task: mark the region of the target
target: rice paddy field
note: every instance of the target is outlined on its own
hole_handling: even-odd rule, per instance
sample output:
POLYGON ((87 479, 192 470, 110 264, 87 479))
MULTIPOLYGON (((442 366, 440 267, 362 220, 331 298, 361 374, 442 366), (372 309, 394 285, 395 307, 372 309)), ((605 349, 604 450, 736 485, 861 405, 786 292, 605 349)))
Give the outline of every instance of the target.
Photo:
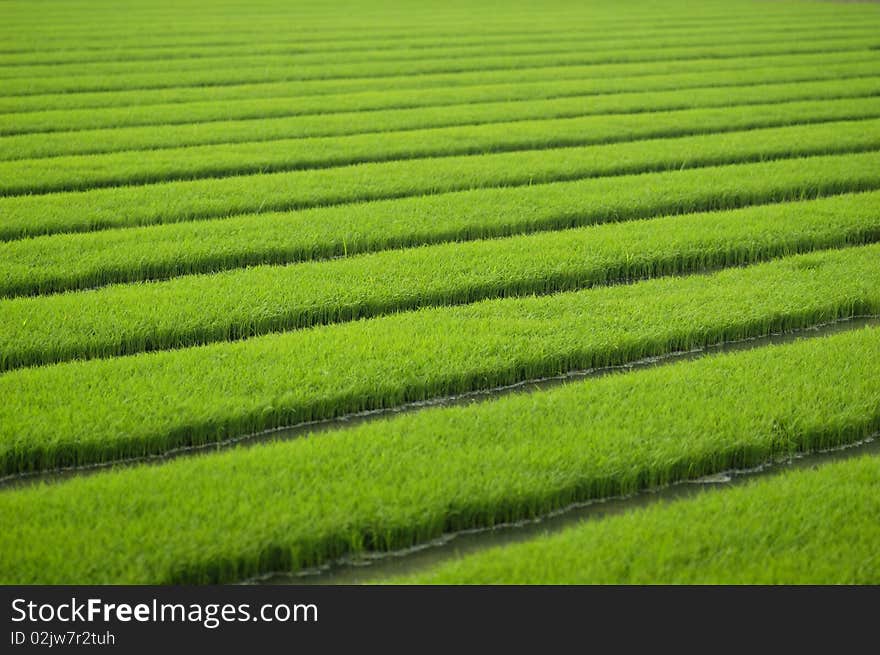
POLYGON ((436 584, 880 583, 880 187, 880 5, 873 3, 735 0, 483 2, 207 0, 3 2, 0 21, 0 584, 335 583, 357 566, 359 582, 436 584))

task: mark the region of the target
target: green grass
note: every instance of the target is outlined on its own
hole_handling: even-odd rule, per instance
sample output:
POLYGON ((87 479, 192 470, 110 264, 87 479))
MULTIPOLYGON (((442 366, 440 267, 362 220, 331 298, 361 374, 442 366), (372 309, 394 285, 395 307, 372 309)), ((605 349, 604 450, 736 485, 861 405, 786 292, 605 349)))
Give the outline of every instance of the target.
POLYGON ((94 291, 0 301, 0 315, 5 316, 6 328, 0 335, 0 370, 72 359, 103 357, 228 340, 325 323, 345 321, 429 305, 463 304, 490 297, 548 293, 622 281, 753 263, 782 255, 880 240, 880 191, 811 201, 768 205, 730 211, 670 217, 461 244, 451 244, 279 267, 265 266, 142 285, 117 285, 94 291))
MULTIPOLYGON (((314 171, 298 171, 85 191, 0 198, 0 238, 10 239, 41 234, 182 221, 234 215, 239 213, 294 209, 350 202, 433 194, 456 190, 517 185, 526 187, 547 182, 597 176, 673 169, 804 155, 874 150, 880 137, 880 119, 750 131, 579 148, 547 149, 489 155, 396 162, 314 171)), ((475 191, 484 202, 524 194, 546 193, 540 204, 552 203, 551 187, 475 191)), ((418 208, 456 205, 474 197, 464 194, 413 199, 418 208)), ((627 194, 645 192, 632 189, 632 179, 617 178, 595 181, 593 189, 624 189, 627 194)), ((853 180, 845 190, 865 179, 876 179, 876 169, 857 168, 849 174, 853 180)), ((499 214, 501 208, 484 206, 479 223, 511 219, 499 214)), ((346 206, 343 212, 381 213, 383 205, 368 205, 360 209, 346 206)), ((388 230, 389 216, 382 214, 382 231, 388 230)), ((414 221, 405 214, 394 217, 399 221, 414 221)), ((716 197, 714 208, 729 206, 716 197)), ((843 161, 864 163, 866 159, 852 158, 843 161)), ((712 178, 718 171, 703 172, 704 177, 712 178)), ((395 204, 395 215, 407 209, 395 204)), ((829 165, 823 174, 835 177, 829 165)), ((739 169, 730 169, 728 174, 736 175, 739 169)), ((639 181, 649 185, 652 180, 646 178, 639 181)), ((819 182, 816 187, 835 186, 819 182)), ((466 216, 474 209, 462 208, 466 216)), ((796 167, 811 165, 800 161, 796 167)), ((439 218, 432 212, 432 222, 439 218)))
POLYGON ((339 79, 344 78, 367 78, 509 69, 533 66, 549 66, 732 58, 753 55, 809 53, 865 50, 877 45, 876 32, 867 27, 862 34, 787 41, 778 39, 769 42, 653 48, 643 47, 604 52, 591 52, 576 51, 551 54, 489 55, 451 59, 440 57, 429 59, 394 61, 297 64, 284 62, 247 68, 234 66, 192 71, 142 72, 113 76, 98 73, 61 77, 35 77, 3 80, 4 95, 29 95, 51 93, 221 85, 266 81, 339 79))
MULTIPOLYGON (((857 66, 794 69, 790 77, 807 79, 770 84, 720 86, 716 75, 712 87, 694 88, 684 94, 681 88, 666 91, 592 95, 579 95, 578 90, 591 87, 589 83, 577 81, 532 85, 505 85, 495 93, 507 92, 507 98, 465 102, 461 97, 456 99, 459 104, 432 105, 415 108, 396 108, 372 111, 355 110, 292 116, 291 99, 251 101, 242 108, 245 112, 266 111, 265 115, 247 120, 197 122, 190 104, 174 106, 184 124, 154 125, 9 136, 0 140, 0 159, 15 159, 226 143, 266 141, 285 138, 327 136, 445 126, 485 124, 500 121, 558 118, 617 113, 676 110, 690 108, 879 95, 880 78, 872 77, 879 70, 876 62, 866 62, 857 66), (530 91, 540 99, 517 100, 509 98, 516 93, 526 95, 530 91), (826 79, 809 81, 818 76, 826 79)), ((314 105, 326 108, 333 98, 321 97, 314 105)), ((229 113, 228 104, 219 107, 211 103, 207 107, 229 113)), ((397 97, 412 98, 413 92, 399 92, 397 97)), ((84 112, 93 121, 95 112, 84 112)), ((486 95, 486 87, 475 87, 486 95)), ((355 98, 344 96, 350 105, 355 98)), ((132 111, 120 112, 130 118, 132 111)), ((387 101, 393 94, 383 94, 387 101)), ((299 105, 309 105, 300 99, 299 105)))
MULTIPOLYGON (((880 117, 880 95, 873 97, 801 101, 766 104, 536 120, 518 120, 475 125, 370 133, 331 137, 300 138, 74 156, 8 161, 0 161, 0 195, 82 190, 104 186, 166 182, 179 179, 191 179, 339 166, 350 164, 455 155, 477 155, 491 152, 626 142, 643 139, 746 130, 758 128, 880 117)), ((854 91, 865 94, 880 92, 879 78, 850 82, 854 91)), ((869 136, 880 138, 880 130, 867 125, 860 126, 869 136)))
MULTIPOLYGON (((743 71, 749 74, 778 75, 774 70, 813 65, 814 75, 824 66, 876 61, 876 54, 869 49, 842 52, 763 56, 759 55, 726 59, 677 60, 657 62, 576 66, 541 66, 515 69, 386 77, 243 84, 207 87, 178 87, 162 89, 83 93, 63 93, 0 97, 0 134, 103 125, 109 116, 115 124, 129 119, 134 124, 151 124, 168 120, 169 113, 178 116, 182 108, 166 106, 171 104, 196 103, 195 120, 204 120, 208 116, 226 116, 222 109, 229 102, 258 99, 316 97, 306 101, 314 111, 326 112, 337 106, 340 97, 356 94, 370 94, 361 98, 342 102, 350 109, 366 109, 389 106, 379 98, 401 90, 418 97, 425 91, 435 104, 438 93, 448 105, 468 99, 494 97, 493 85, 545 84, 563 80, 592 82, 594 92, 608 92, 675 88, 680 85, 679 75, 721 76, 743 71), (320 106, 321 96, 327 96, 328 106, 320 106), (92 112, 75 111, 92 107, 92 112), (365 98, 371 105, 360 104, 365 98), (94 115, 91 123, 85 116, 94 115)), ((401 103, 401 97, 392 95, 392 102, 401 103)))
POLYGON ((460 307, 431 308, 385 317, 187 349, 15 370, 0 375, 0 395, 8 400, 0 407, 0 471, 11 473, 160 453, 179 446, 208 443, 272 428, 537 378, 579 369, 618 364, 675 351, 797 328, 855 315, 880 314, 880 244, 787 258, 756 266, 682 278, 670 278, 543 297, 490 300, 460 307))
POLYGON ((677 502, 595 522, 504 548, 493 548, 394 582, 417 584, 871 584, 880 582, 880 560, 875 549, 880 539, 880 495, 880 458, 867 456, 855 460, 825 465, 816 470, 791 472, 738 489, 705 493, 696 499, 677 502))
MULTIPOLYGON (((873 373, 880 365, 880 329, 861 329, 836 335, 569 384, 544 392, 517 395, 465 407, 427 410, 308 438, 99 474, 62 483, 6 491, 0 495, 0 582, 6 583, 164 583, 233 581, 272 570, 298 570, 353 552, 402 548, 434 538, 446 532, 533 517, 574 502, 632 492, 735 467, 752 466, 772 458, 856 441, 880 427, 880 386, 873 373)), ((615 538, 648 569, 677 561, 664 557, 676 543, 685 555, 704 543, 724 545, 705 558, 707 569, 679 560, 679 576, 718 575, 746 555, 769 557, 784 544, 804 544, 836 531, 852 545, 791 573, 852 571, 876 539, 860 529, 875 525, 877 459, 827 468, 817 484, 800 487, 796 477, 611 521, 587 529, 586 535, 608 535, 597 547, 596 571, 607 560, 613 571, 624 571, 629 558, 614 557, 615 538), (765 521, 750 520, 757 504, 765 521), (675 535, 660 529, 676 526, 675 535)), ((741 571, 775 575, 779 570, 753 561, 741 571)), ((476 578, 499 569, 477 564, 469 572, 476 578)), ((454 569, 446 580, 461 581, 454 569)))
MULTIPOLYGON (((281 213, 247 214, 230 218, 73 234, 61 234, 0 243, 0 295, 30 294, 228 269, 262 263, 284 263, 441 242, 495 237, 593 224, 800 199, 880 187, 880 156, 875 152, 854 155, 819 157, 508 188, 479 190, 281 213)), ((523 160, 523 153, 486 156, 474 171, 483 174, 485 164, 510 172, 512 160, 519 161, 525 174, 543 162, 567 171, 578 166, 579 151, 561 149, 549 163, 540 152, 523 160)), ((350 168, 352 192, 369 195, 369 184, 389 185, 396 178, 402 186, 414 182, 413 162, 376 165, 358 187, 358 167, 350 168)), ((324 171, 293 174, 301 194, 319 194, 334 179, 341 188, 341 170, 327 178, 324 171)), ((831 140, 857 147, 864 139, 864 130, 853 130, 851 143, 846 138, 848 125, 840 124, 828 134, 831 140)), ((765 150, 773 146, 770 132, 749 134, 745 144, 759 143, 765 150)), ((449 163, 459 176, 465 176, 474 158, 461 158, 449 163)), ((619 146, 614 146, 619 160, 608 154, 609 166, 627 165, 619 146)), ((812 146, 811 132, 803 130, 799 147, 812 146)), ((426 182, 439 166, 435 159, 425 169, 426 182)), ((665 155, 671 154, 674 141, 658 142, 665 155)), ((684 159, 688 154, 689 139, 680 150, 684 159)), ((642 156, 641 145, 632 151, 632 157, 642 156)), ((733 135, 727 135, 726 147, 732 143, 733 135)), ((255 191, 267 193, 265 184, 255 191)), ((290 193, 284 186, 277 193, 290 193)))

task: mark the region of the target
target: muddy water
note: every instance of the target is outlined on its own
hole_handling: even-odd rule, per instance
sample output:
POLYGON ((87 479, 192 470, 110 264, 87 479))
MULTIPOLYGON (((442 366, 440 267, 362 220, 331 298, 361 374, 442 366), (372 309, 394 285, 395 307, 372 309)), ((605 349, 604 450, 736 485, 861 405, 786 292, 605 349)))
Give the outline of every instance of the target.
POLYGON ((827 335, 871 325, 880 326, 880 316, 861 316, 783 333, 779 333, 658 356, 616 366, 570 372, 559 376, 521 382, 511 385, 405 404, 394 408, 366 411, 326 420, 305 423, 290 427, 272 430, 196 447, 185 447, 171 450, 162 455, 121 460, 100 464, 0 477, 0 489, 25 485, 37 482, 51 482, 132 465, 161 463, 179 457, 219 451, 238 446, 247 446, 272 441, 289 440, 310 434, 354 426, 376 419, 427 408, 467 404, 489 400, 513 393, 522 393, 548 389, 564 383, 601 376, 616 372, 631 371, 719 353, 746 350, 773 344, 787 343, 801 339, 827 335))
POLYGON ((270 584, 321 585, 360 584, 381 581, 396 576, 423 572, 446 561, 492 547, 512 544, 572 527, 664 501, 693 497, 699 494, 732 487, 758 478, 767 477, 789 470, 814 468, 828 462, 864 455, 880 456, 880 433, 872 439, 846 447, 770 463, 754 469, 729 471, 636 494, 573 505, 538 519, 451 534, 411 549, 342 559, 319 569, 313 569, 291 574, 274 574, 251 580, 246 583, 270 584))

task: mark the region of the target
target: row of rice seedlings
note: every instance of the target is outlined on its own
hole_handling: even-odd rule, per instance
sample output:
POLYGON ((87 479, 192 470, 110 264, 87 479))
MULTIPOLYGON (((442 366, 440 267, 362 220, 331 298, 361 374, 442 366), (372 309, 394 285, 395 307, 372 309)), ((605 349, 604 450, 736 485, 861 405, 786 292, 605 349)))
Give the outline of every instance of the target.
POLYGON ((791 471, 735 489, 702 494, 698 498, 657 506, 599 521, 589 521, 555 535, 542 536, 523 543, 483 551, 392 582, 408 584, 875 584, 880 583, 880 561, 876 556, 876 545, 880 539, 880 499, 876 493, 880 474, 880 457, 864 456, 854 460, 823 465, 819 469, 791 471))
MULTIPOLYGON (((536 41, 550 39, 556 34, 561 38, 578 36, 598 41, 613 41, 620 38, 620 34, 595 30, 595 25, 573 25, 538 26, 531 30, 504 30, 496 32, 476 34, 468 31, 414 37, 410 34, 395 34, 393 38, 382 34, 354 35, 319 33, 312 39, 293 41, 289 35, 284 35, 280 40, 264 38, 227 41, 221 44, 216 43, 157 44, 150 45, 136 42, 109 48, 87 48, 84 43, 61 49, 47 49, 40 51, 0 51, 0 66, 19 66, 23 65, 155 60, 224 56, 231 53, 240 55, 267 54, 292 54, 370 50, 399 50, 416 51, 454 45, 462 47, 483 44, 488 45, 514 43, 527 39, 536 41)), ((709 23, 700 25, 682 24, 671 26, 643 26, 626 31, 626 35, 638 35, 649 39, 672 36, 690 37, 729 32, 731 27, 757 31, 773 29, 772 21, 740 19, 733 22, 709 23)), ((810 18, 791 27, 815 26, 814 19, 810 18)), ((834 26, 845 26, 853 23, 838 17, 842 21, 834 26)))
MULTIPOLYGON (((349 39, 329 39, 294 43, 289 40, 251 40, 220 45, 150 46, 131 44, 126 48, 45 50, 36 52, 0 53, 0 74, 37 66, 56 66, 89 65, 101 65, 112 62, 130 64, 147 61, 158 63, 209 61, 231 57, 282 55, 297 58, 312 56, 341 57, 345 52, 357 58, 378 55, 416 56, 438 50, 478 48, 482 52, 526 44, 553 43, 579 39, 584 49, 596 49, 637 39, 639 44, 650 42, 656 46, 699 42, 703 39, 725 39, 733 33, 731 27, 754 36, 768 34, 790 36, 794 30, 812 31, 817 23, 811 18, 802 23, 786 22, 785 26, 766 20, 704 24, 700 26, 681 24, 666 27, 640 26, 625 32, 592 31, 586 26, 556 25, 551 28, 483 35, 465 31, 439 37, 415 38, 399 35, 391 40, 384 36, 349 39)), ((837 16, 827 22, 828 31, 836 32, 864 28, 864 23, 837 16)))
MULTIPOLYGON (((152 48, 189 46, 197 49, 207 46, 250 43, 258 39, 272 40, 282 36, 283 42, 311 44, 341 41, 386 41, 392 43, 398 39, 445 38, 463 33, 462 24, 473 26, 473 15, 440 14, 433 8, 427 13, 435 22, 427 24, 419 13, 407 8, 405 20, 390 20, 388 15, 365 17, 355 10, 356 27, 337 14, 316 22, 314 14, 306 14, 297 6, 297 24, 279 33, 277 17, 286 13, 246 14, 247 22, 242 21, 243 15, 210 16, 201 8, 197 14, 176 11, 162 15, 162 26, 166 31, 136 32, 136 40, 131 33, 132 17, 137 11, 137 5, 133 5, 124 16, 109 14, 103 7, 100 12, 102 30, 96 32, 94 14, 88 17, 77 11, 80 21, 72 22, 70 13, 41 15, 39 24, 34 24, 33 16, 13 16, 14 6, 7 12, 4 33, 12 37, 3 52, 34 52, 42 42, 44 50, 63 51, 88 47, 95 50, 124 50, 128 47, 152 48), (217 30, 224 30, 222 41, 218 44, 217 30), (171 18, 178 22, 169 26, 171 18)), ((570 29, 575 16, 582 21, 586 34, 607 33, 611 26, 632 28, 644 25, 644 21, 632 21, 619 17, 613 21, 591 8, 587 13, 567 13, 564 22, 546 12, 500 16, 494 12, 493 20, 481 25, 479 33, 491 36, 528 34, 530 28, 541 32, 553 29, 570 29)), ((655 27, 756 24, 782 17, 797 21, 808 17, 789 13, 747 17, 734 15, 677 16, 672 21, 669 14, 658 15, 649 10, 644 15, 656 19, 650 23, 655 27)), ((138 14, 145 25, 156 21, 156 13, 138 14)))
POLYGON ((680 35, 646 40, 645 35, 617 35, 610 39, 592 39, 586 42, 582 34, 557 32, 548 35, 490 44, 479 43, 471 45, 443 44, 432 48, 404 49, 388 47, 303 53, 289 52, 269 54, 225 53, 208 57, 131 61, 119 60, 83 63, 30 64, 7 67, 0 66, 0 81, 34 77, 47 78, 100 75, 117 76, 150 73, 185 73, 210 69, 229 71, 259 67, 333 65, 354 63, 415 62, 443 58, 449 61, 479 57, 562 54, 571 53, 605 55, 616 59, 650 42, 651 50, 669 49, 678 53, 697 47, 728 45, 750 46, 771 43, 791 43, 797 41, 824 41, 830 38, 862 38, 876 35, 876 26, 847 22, 820 26, 812 25, 795 32, 786 26, 771 25, 769 30, 723 31, 688 38, 680 35))
MULTIPOLYGON (((873 372, 880 368, 880 329, 861 329, 824 337, 609 376, 467 406, 423 410, 303 439, 113 471, 53 484, 5 490, 0 496, 0 580, 5 584, 186 583, 229 582, 272 571, 296 571, 354 553, 405 548, 453 531, 536 517, 574 502, 620 495, 734 468, 755 466, 776 457, 852 443, 880 428, 880 386, 873 372)), ((731 568, 767 581, 781 571, 765 560, 779 549, 805 548, 809 567, 796 560, 800 574, 834 572, 825 582, 849 581, 855 567, 868 561, 876 546, 877 458, 825 468, 801 488, 803 477, 793 477, 584 527, 581 553, 540 551, 520 568, 527 573, 557 570, 567 583, 607 572, 612 582, 625 581, 623 566, 632 564, 633 581, 726 580, 731 568), (848 547, 814 554, 809 534, 822 541, 834 531, 848 547), (700 563, 699 569, 650 569, 677 561, 663 554, 694 553, 681 560, 700 563), (765 508, 756 516, 744 504, 747 500, 765 508), (763 551, 749 551, 745 533, 763 551)), ((538 544, 499 554, 497 568, 478 558, 419 580, 468 581, 487 571, 502 571, 538 544)))
POLYGON ((880 245, 871 245, 791 257, 750 267, 729 269, 709 275, 657 279, 625 286, 602 287, 550 296, 488 300, 457 307, 430 308, 376 318, 199 347, 14 370, 0 376, 0 471, 8 474, 162 453, 183 446, 207 444, 272 428, 498 386, 583 369, 626 363, 661 354, 814 325, 850 316, 880 313, 880 245))
MULTIPOLYGON (((623 22, 614 22, 615 30, 594 19, 574 24, 568 16, 565 21, 543 19, 528 25, 496 25, 477 31, 462 29, 424 30, 424 26, 391 33, 381 29, 343 33, 324 29, 291 37, 290 33, 279 34, 276 30, 269 34, 250 33, 250 38, 233 30, 225 31, 222 42, 194 42, 186 38, 170 43, 152 43, 129 39, 109 48, 94 43, 69 43, 68 47, 33 50, 5 50, 0 59, 0 65, 15 65, 112 61, 109 55, 114 52, 120 61, 155 59, 202 58, 212 56, 270 54, 308 54, 392 50, 418 51, 438 48, 517 43, 527 39, 538 41, 550 40, 554 34, 561 39, 581 38, 587 46, 639 37, 645 42, 662 43, 667 39, 676 39, 680 42, 713 35, 725 36, 736 30, 746 34, 762 34, 769 31, 789 35, 794 31, 814 29, 817 24, 815 17, 787 16, 783 24, 771 16, 727 16, 708 21, 677 20, 672 22, 655 21, 634 23, 623 28, 623 22)), ((824 23, 832 30, 865 27, 864 17, 837 14, 825 17, 824 23)))
MULTIPOLYGON (((53 129, 53 116, 60 129, 97 124, 87 122, 84 112, 76 112, 67 123, 64 110, 89 108, 97 111, 96 117, 106 122, 107 111, 122 107, 135 115, 142 124, 150 120, 144 109, 152 110, 157 104, 212 103, 284 97, 290 99, 314 95, 343 95, 368 92, 375 93, 445 89, 448 95, 458 89, 470 94, 473 87, 502 84, 538 83, 550 80, 594 80, 597 89, 614 90, 647 90, 675 86, 651 87, 653 77, 695 73, 710 74, 741 70, 764 71, 813 64, 816 70, 828 65, 875 60, 876 53, 867 49, 852 51, 771 55, 755 55, 725 59, 676 60, 646 63, 590 65, 542 66, 508 69, 384 77, 250 83, 203 87, 178 87, 148 90, 121 90, 109 92, 50 93, 27 96, 0 97, 0 133, 53 129), (650 86, 640 87, 638 83, 643 77, 650 86)), ((112 112, 113 121, 122 122, 125 112, 112 112)), ((164 114, 160 113, 154 121, 162 122, 164 114)), ((355 109, 359 107, 342 104, 343 108, 355 109)), ((332 106, 323 108, 324 112, 332 111, 332 106)), ((157 112, 167 110, 159 105, 157 112)))
MULTIPOLYGON (((399 160, 628 142, 636 140, 739 131, 761 128, 880 117, 880 95, 832 100, 797 101, 766 104, 551 119, 509 121, 486 124, 336 136, 210 145, 6 161, 0 161, 0 195, 39 194, 61 191, 81 191, 100 187, 246 175, 399 160)), ((852 83, 867 94, 880 90, 880 78, 852 83)), ((863 126, 863 144, 880 137, 880 131, 863 126)))
MULTIPOLYGON (((482 201, 550 193, 550 197, 537 199, 542 217, 553 211, 553 188, 544 183, 583 179, 584 189, 604 189, 614 192, 609 199, 594 198, 593 202, 623 201, 615 196, 622 193, 634 198, 661 193, 672 207, 688 206, 689 200, 675 200, 665 191, 649 185, 653 181, 717 179, 717 171, 687 171, 683 168, 842 152, 861 154, 802 162, 808 171, 819 162, 827 162, 829 182, 818 182, 809 188, 856 190, 867 184, 872 189, 877 170, 856 168, 856 164, 873 161, 874 155, 863 151, 877 149, 880 138, 880 119, 746 131, 575 148, 544 149, 506 153, 389 162, 319 170, 299 171, 50 194, 0 198, 0 239, 8 240, 35 235, 196 220, 322 206, 320 211, 332 213, 339 210, 326 206, 396 198, 394 217, 387 214, 388 204, 346 205, 343 212, 381 218, 381 234, 405 224, 409 233, 448 232, 438 225, 452 219, 459 225, 514 224, 513 216, 482 201), (671 170, 666 176, 639 178, 635 189, 626 174, 671 170), (463 206, 461 200, 474 200, 480 208, 479 221, 474 221, 476 207, 463 206), (431 209, 431 215, 410 213, 409 209, 431 209), (464 189, 471 195, 447 193, 464 189), (455 204, 457 216, 451 216, 455 204)), ((372 233, 368 223, 354 223, 342 237, 353 243, 372 233)), ((783 178, 801 174, 782 161, 763 170, 778 171, 783 178)), ((554 225, 573 225, 584 222, 580 213, 556 219, 554 225)), ((336 233, 335 224, 309 226, 307 232, 336 233)), ((698 209, 727 208, 732 201, 728 196, 698 209)), ((749 177, 754 168, 729 167, 729 175, 749 177)), ((747 189, 729 188, 733 197, 749 197, 755 186, 747 189)), ((683 190, 687 199, 702 192, 702 188, 683 190)), ((783 180, 776 178, 760 182, 765 189, 783 180)))
MULTIPOLYGON (((0 296, 42 293, 229 269, 263 263, 285 263, 451 241, 479 239, 681 213, 724 209, 880 188, 880 154, 819 157, 497 189, 489 189, 281 213, 247 214, 230 218, 73 234, 61 234, 0 243, 0 296)), ((507 164, 496 160, 501 171, 507 164)))
MULTIPOLYGON (((0 133, 8 134, 0 143, 4 159, 25 156, 30 146, 35 155, 50 151, 52 143, 58 151, 69 140, 83 139, 91 132, 97 139, 120 138, 126 134, 161 134, 158 129, 190 129, 179 134, 180 139, 193 139, 194 133, 213 127, 202 123, 229 126, 227 138, 234 141, 236 123, 244 120, 319 116, 333 121, 336 114, 355 115, 362 112, 414 109, 438 111, 444 107, 483 103, 498 103, 584 96, 589 96, 607 113, 616 106, 621 111, 636 109, 652 98, 662 103, 669 93, 693 88, 707 94, 711 88, 728 89, 732 87, 821 81, 876 75, 877 63, 873 60, 824 65, 819 69, 815 65, 690 73, 614 79, 563 79, 550 82, 509 82, 459 87, 447 87, 394 91, 362 91, 357 93, 291 97, 286 96, 238 100, 173 103, 141 106, 59 110, 0 115, 0 133)), ((100 151, 111 146, 75 141, 85 151, 100 151)), ((161 143, 157 141, 133 141, 132 145, 156 147, 161 143)), ((685 94, 679 94, 679 102, 689 102, 685 94)))
POLYGON ((364 78, 506 69, 542 65, 627 63, 690 59, 737 57, 753 54, 789 54, 852 51, 869 49, 877 45, 876 32, 872 29, 859 36, 841 36, 789 41, 778 40, 753 44, 744 43, 657 48, 645 47, 606 52, 567 52, 540 54, 475 56, 452 59, 441 57, 411 61, 356 62, 302 65, 289 63, 241 68, 237 67, 187 71, 146 72, 115 76, 97 74, 62 77, 31 77, 4 80, 2 92, 6 96, 75 92, 84 92, 175 87, 222 85, 248 82, 345 78, 364 78))
MULTIPOLYGON (((680 90, 599 95, 568 95, 581 84, 565 82, 543 86, 541 95, 563 94, 561 98, 475 102, 441 106, 301 115, 289 117, 179 124, 15 135, 0 140, 0 161, 75 154, 90 154, 189 146, 268 141, 289 138, 315 137, 495 123, 504 121, 567 118, 594 115, 649 112, 795 101, 849 98, 880 95, 880 77, 875 77, 879 67, 872 63, 837 68, 834 76, 828 68, 821 72, 828 79, 812 82, 791 82, 723 87, 694 88, 685 93, 680 90)), ((816 75, 801 69, 803 75, 816 75)))
POLYGON ((6 12, 4 51, 28 53, 44 50, 60 51, 85 48, 124 52, 133 47, 180 47, 183 43, 195 49, 218 45, 218 32, 223 32, 222 45, 244 44, 262 41, 277 42, 279 36, 290 44, 307 45, 341 41, 387 41, 451 38, 472 32, 474 25, 479 25, 480 36, 521 35, 536 32, 571 29, 572 25, 582 25, 586 35, 605 35, 611 32, 628 33, 648 25, 657 30, 678 27, 700 28, 725 26, 747 28, 766 23, 799 25, 819 21, 831 22, 845 18, 856 22, 877 17, 859 6, 829 10, 821 5, 796 6, 798 11, 765 9, 757 16, 751 7, 744 7, 745 11, 721 11, 679 12, 670 7, 639 6, 637 21, 628 15, 608 14, 593 5, 580 12, 569 5, 561 8, 545 4, 537 13, 521 6, 499 15, 497 11, 482 11, 480 6, 468 6, 466 17, 455 12, 440 14, 434 7, 422 14, 410 7, 401 16, 370 12, 369 16, 354 7, 349 21, 338 13, 318 19, 314 14, 306 16, 300 6, 296 7, 296 21, 288 20, 283 33, 278 30, 279 17, 291 17, 285 9, 263 14, 226 15, 221 19, 200 7, 198 11, 137 14, 139 20, 133 21, 137 6, 128 6, 125 16, 111 15, 102 7, 99 14, 84 15, 80 8, 76 14, 82 20, 72 23, 70 13, 42 12, 39 24, 34 24, 32 15, 16 21, 13 16, 14 6, 6 12), (158 17, 161 27, 146 31, 144 25, 155 24, 158 17), (96 23, 104 29, 95 31, 96 23))
POLYGON ((788 254, 880 240, 880 191, 812 201, 755 207, 733 211, 664 218, 462 244, 450 244, 283 267, 265 266, 209 275, 191 276, 145 285, 116 285, 96 291, 0 301, 6 327, 0 334, 0 370, 77 359, 104 357, 228 340, 321 324, 347 321, 431 305, 462 304, 493 297, 551 293, 622 281, 748 264, 788 254))
POLYGON ((358 77, 381 77, 505 69, 542 65, 557 66, 568 64, 603 64, 734 57, 756 54, 786 54, 864 50, 877 46, 876 30, 868 30, 863 36, 822 38, 751 44, 711 45, 671 48, 636 48, 620 51, 591 53, 578 51, 544 54, 475 56, 452 59, 440 57, 410 61, 360 62, 303 65, 279 63, 273 66, 243 67, 237 66, 193 71, 147 72, 116 76, 98 74, 63 77, 35 77, 3 80, 2 94, 6 96, 52 93, 75 93, 83 91, 109 91, 127 89, 151 89, 181 86, 206 86, 266 81, 307 80, 358 77))

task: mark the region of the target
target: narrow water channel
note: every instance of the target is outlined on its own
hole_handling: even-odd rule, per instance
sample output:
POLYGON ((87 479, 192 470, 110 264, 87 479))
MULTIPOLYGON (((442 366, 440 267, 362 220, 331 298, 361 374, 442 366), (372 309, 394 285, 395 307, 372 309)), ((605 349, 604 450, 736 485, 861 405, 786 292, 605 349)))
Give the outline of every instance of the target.
POLYGON ((410 549, 345 558, 320 568, 291 573, 272 574, 248 581, 253 584, 330 585, 362 584, 386 580, 392 577, 423 572, 450 559, 489 548, 511 544, 570 528, 587 521, 594 521, 664 501, 693 497, 701 493, 710 493, 789 470, 814 468, 828 462, 866 455, 880 456, 880 433, 870 440, 844 447, 770 463, 754 469, 729 471, 627 496, 593 501, 573 505, 537 519, 453 533, 410 549))
POLYGON ((872 325, 880 325, 880 316, 860 316, 787 332, 719 344, 687 351, 679 351, 615 366, 570 372, 563 375, 521 382, 510 385, 410 403, 392 408, 366 411, 325 420, 305 423, 199 446, 173 449, 161 455, 119 460, 113 462, 51 470, 0 477, 0 490, 41 482, 54 482, 116 468, 145 464, 158 464, 180 457, 221 451, 233 447, 254 445, 267 442, 296 439, 302 436, 353 426, 377 419, 428 408, 467 404, 495 399, 511 393, 527 393, 551 388, 558 385, 578 380, 604 376, 611 373, 637 370, 724 352, 747 350, 773 344, 782 344, 805 338, 823 336, 872 325))

